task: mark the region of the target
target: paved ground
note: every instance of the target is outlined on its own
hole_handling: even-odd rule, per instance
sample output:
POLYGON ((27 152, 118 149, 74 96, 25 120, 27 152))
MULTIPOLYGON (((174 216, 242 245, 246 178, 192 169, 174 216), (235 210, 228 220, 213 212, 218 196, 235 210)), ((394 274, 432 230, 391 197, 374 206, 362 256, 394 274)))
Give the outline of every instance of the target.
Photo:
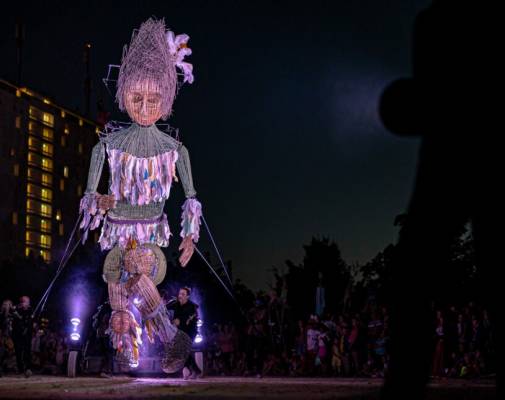
MULTIPOLYGON (((260 399, 264 400, 277 399, 313 400, 342 399, 377 399, 381 381, 373 379, 262 378, 214 377, 201 379, 194 381, 185 381, 181 379, 118 377, 107 379, 88 377, 71 378, 48 376, 34 376, 28 379, 16 376, 0 377, 0 399, 122 399, 193 399, 197 400, 208 399, 260 399)), ((459 380, 448 380, 431 384, 428 398, 432 400, 445 399, 477 400, 493 399, 494 384, 488 381, 471 382, 459 380)))

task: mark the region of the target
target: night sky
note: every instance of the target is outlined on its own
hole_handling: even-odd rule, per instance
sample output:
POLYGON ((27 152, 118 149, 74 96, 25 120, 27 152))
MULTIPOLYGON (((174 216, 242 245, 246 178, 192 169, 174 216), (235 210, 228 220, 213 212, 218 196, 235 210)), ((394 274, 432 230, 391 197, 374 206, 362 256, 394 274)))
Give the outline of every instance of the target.
MULTIPOLYGON (((0 18, 0 77, 16 82, 14 26, 17 15, 26 23, 23 84, 49 97, 59 104, 74 109, 84 110, 82 47, 87 42, 92 44, 93 99, 102 96, 111 111, 114 104, 101 83, 109 64, 119 64, 123 45, 129 43, 132 30, 150 16, 164 17, 168 27, 177 33, 188 33, 193 54, 188 61, 194 64, 195 84, 182 87, 174 106, 174 114, 169 122, 180 130, 181 138, 190 151, 195 185, 207 219, 225 258, 232 260, 235 275, 254 288, 265 288, 272 281, 271 266, 282 267, 285 259, 301 262, 304 245, 314 236, 327 236, 337 241, 347 262, 366 262, 396 239, 397 229, 393 225, 394 217, 405 210, 413 183, 419 140, 394 137, 381 126, 377 113, 378 97, 386 84, 397 77, 409 75, 412 26, 416 13, 430 3, 426 0, 356 1, 248 1, 87 1, 17 2, 19 8, 3 9, 0 18)), ((173 232, 178 232, 182 189, 169 203, 167 209, 173 232)), ((127 115, 115 114, 115 118, 126 120, 127 115)))

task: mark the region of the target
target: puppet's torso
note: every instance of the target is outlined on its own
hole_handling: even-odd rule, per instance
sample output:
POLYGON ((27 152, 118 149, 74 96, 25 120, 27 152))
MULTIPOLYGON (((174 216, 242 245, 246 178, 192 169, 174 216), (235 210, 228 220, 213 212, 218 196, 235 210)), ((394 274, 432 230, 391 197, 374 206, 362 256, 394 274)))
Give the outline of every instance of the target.
MULTIPOLYGON (((116 201, 115 207, 109 210, 104 220, 99 242, 103 249, 109 249, 118 244, 123 247, 133 238, 138 243, 154 243, 161 247, 166 247, 171 234, 166 216, 163 212, 164 205, 169 196, 173 180, 177 181, 176 165, 188 198, 193 197, 195 193, 192 183, 189 159, 185 147, 168 135, 158 130, 156 126, 143 127, 134 123, 128 128, 113 132, 100 140, 98 154, 92 156, 92 168, 94 158, 98 159, 96 164, 102 165, 106 154, 109 166, 109 175, 108 194, 113 196, 116 201)), ((93 173, 91 167, 87 193, 95 192, 96 187, 89 187, 94 175, 100 177, 101 168, 93 173)))

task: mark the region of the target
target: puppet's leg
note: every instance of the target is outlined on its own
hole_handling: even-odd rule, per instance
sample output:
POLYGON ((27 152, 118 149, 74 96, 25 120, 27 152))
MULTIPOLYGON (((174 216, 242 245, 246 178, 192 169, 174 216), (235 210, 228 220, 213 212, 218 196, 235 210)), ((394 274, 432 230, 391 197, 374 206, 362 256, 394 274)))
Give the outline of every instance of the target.
POLYGON ((156 287, 164 278, 166 269, 166 260, 160 248, 156 245, 146 244, 127 250, 124 259, 124 268, 131 276, 126 285, 128 294, 140 312, 146 327, 148 339, 152 342, 155 334, 159 337, 160 341, 165 344, 165 357, 162 363, 165 372, 175 372, 183 367, 185 361, 191 350, 192 342, 188 335, 178 329, 170 322, 165 305, 160 296, 156 287))
POLYGON ((162 343, 168 343, 172 341, 177 331, 177 329, 170 321, 164 304, 154 283, 144 274, 135 274, 130 278, 126 284, 128 294, 141 314, 149 340, 153 343, 154 335, 157 335, 162 343))
POLYGON ((123 283, 108 283, 109 298, 112 311, 109 324, 109 333, 113 347, 117 351, 118 359, 134 367, 138 366, 141 329, 135 319, 134 315, 128 308, 129 303, 126 288, 123 283))
POLYGON ((138 365, 141 329, 134 316, 129 309, 130 305, 126 288, 121 279, 121 252, 117 246, 108 253, 104 263, 103 276, 108 285, 109 300, 112 311, 109 323, 108 333, 110 337, 112 345, 116 352, 119 361, 134 366, 138 365))

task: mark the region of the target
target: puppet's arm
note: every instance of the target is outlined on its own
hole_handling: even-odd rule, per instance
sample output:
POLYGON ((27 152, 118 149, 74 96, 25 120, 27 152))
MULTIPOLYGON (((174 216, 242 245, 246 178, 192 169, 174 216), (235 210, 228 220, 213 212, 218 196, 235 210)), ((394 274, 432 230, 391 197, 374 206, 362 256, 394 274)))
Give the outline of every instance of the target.
POLYGON ((84 231, 82 241, 84 243, 88 235, 88 231, 96 229, 100 224, 106 211, 114 206, 114 201, 112 197, 107 195, 102 195, 96 192, 102 172, 105 158, 105 146, 100 140, 93 148, 91 158, 86 191, 80 202, 80 213, 83 213, 83 218, 80 227, 84 231))
POLYGON ((179 156, 176 165, 183 187, 186 199, 182 207, 181 230, 180 235, 183 239, 179 249, 183 251, 180 260, 182 267, 186 266, 194 251, 194 245, 199 239, 199 235, 202 213, 202 207, 200 202, 195 198, 196 194, 193 184, 189 155, 185 146, 181 145, 178 150, 179 156))
POLYGON ((190 236, 195 243, 199 240, 200 221, 202 214, 202 210, 201 203, 196 198, 196 192, 193 185, 190 160, 188 151, 185 146, 181 145, 178 150, 179 156, 176 164, 179 175, 184 191, 186 199, 182 207, 183 213, 182 211, 181 231, 180 235, 183 239, 190 236))

